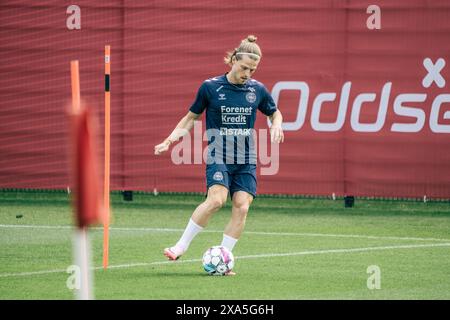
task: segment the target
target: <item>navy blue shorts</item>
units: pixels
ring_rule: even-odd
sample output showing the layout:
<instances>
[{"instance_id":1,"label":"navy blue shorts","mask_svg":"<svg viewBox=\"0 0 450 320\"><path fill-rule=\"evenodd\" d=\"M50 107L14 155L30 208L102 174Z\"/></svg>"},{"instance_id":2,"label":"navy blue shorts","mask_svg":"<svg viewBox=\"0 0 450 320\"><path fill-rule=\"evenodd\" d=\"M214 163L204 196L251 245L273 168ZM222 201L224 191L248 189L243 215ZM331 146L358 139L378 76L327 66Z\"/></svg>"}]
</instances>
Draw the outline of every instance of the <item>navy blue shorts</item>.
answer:
<instances>
[{"instance_id":1,"label":"navy blue shorts","mask_svg":"<svg viewBox=\"0 0 450 320\"><path fill-rule=\"evenodd\" d=\"M256 175L256 165L252 164L211 164L206 166L206 170L207 190L213 185L218 184L225 186L229 191L232 198L235 191L244 191L250 194L254 197L256 197L257 182Z\"/></svg>"}]
</instances>

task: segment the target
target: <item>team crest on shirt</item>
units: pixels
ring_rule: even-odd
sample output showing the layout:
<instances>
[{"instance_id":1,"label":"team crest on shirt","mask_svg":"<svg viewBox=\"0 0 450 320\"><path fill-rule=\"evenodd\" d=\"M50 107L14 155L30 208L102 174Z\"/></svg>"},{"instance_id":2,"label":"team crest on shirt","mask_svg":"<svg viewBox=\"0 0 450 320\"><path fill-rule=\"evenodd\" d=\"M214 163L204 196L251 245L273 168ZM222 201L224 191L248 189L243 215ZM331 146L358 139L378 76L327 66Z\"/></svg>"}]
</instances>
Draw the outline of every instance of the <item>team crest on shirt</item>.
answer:
<instances>
[{"instance_id":1,"label":"team crest on shirt","mask_svg":"<svg viewBox=\"0 0 450 320\"><path fill-rule=\"evenodd\" d=\"M223 176L222 172L218 171L213 175L213 179L216 181L221 181L223 180Z\"/></svg>"},{"instance_id":2,"label":"team crest on shirt","mask_svg":"<svg viewBox=\"0 0 450 320\"><path fill-rule=\"evenodd\" d=\"M246 95L246 100L250 103L254 103L256 100L256 94L253 92L248 92Z\"/></svg>"}]
</instances>

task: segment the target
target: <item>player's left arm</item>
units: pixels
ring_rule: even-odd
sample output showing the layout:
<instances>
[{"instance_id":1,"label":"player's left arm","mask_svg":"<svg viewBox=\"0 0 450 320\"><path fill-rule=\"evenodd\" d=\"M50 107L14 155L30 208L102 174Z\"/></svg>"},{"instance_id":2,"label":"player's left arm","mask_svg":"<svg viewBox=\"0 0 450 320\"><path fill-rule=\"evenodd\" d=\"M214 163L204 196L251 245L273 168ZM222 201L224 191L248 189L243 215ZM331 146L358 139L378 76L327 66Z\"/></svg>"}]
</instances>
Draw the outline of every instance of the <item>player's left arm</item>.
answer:
<instances>
[{"instance_id":1,"label":"player's left arm","mask_svg":"<svg viewBox=\"0 0 450 320\"><path fill-rule=\"evenodd\" d=\"M272 115L268 116L268 117L272 124L270 128L271 140L273 142L280 143L284 141L284 135L282 127L282 123L283 119L282 114L279 109L272 114Z\"/></svg>"}]
</instances>

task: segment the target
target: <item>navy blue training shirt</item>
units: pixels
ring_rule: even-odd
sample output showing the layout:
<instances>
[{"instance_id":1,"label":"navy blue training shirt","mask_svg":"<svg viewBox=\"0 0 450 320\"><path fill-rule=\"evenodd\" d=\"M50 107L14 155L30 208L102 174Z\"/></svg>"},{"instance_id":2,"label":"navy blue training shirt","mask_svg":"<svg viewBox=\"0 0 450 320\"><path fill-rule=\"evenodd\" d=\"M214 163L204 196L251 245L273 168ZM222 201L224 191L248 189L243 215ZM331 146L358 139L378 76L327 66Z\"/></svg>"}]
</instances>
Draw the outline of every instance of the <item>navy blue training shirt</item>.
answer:
<instances>
[{"instance_id":1,"label":"navy blue training shirt","mask_svg":"<svg viewBox=\"0 0 450 320\"><path fill-rule=\"evenodd\" d=\"M277 109L272 97L266 88L263 84L253 79L248 80L245 84L241 85L231 84L224 75L205 80L199 89L195 100L189 110L194 113L201 114L206 108L206 125L208 140L208 165L212 161L233 164L249 163L256 164L256 157L254 145L253 132L254 125L256 118L256 111L259 110L267 116L272 115Z\"/></svg>"}]
</instances>

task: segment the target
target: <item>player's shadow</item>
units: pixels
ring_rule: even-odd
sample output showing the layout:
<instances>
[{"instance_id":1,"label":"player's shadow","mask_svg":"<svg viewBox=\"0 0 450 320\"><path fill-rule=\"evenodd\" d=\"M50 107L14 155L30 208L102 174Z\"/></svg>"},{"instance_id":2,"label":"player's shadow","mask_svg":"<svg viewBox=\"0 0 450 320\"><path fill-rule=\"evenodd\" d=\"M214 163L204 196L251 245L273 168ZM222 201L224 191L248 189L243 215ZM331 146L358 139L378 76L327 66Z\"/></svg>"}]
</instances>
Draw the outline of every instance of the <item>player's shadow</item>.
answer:
<instances>
[{"instance_id":1,"label":"player's shadow","mask_svg":"<svg viewBox=\"0 0 450 320\"><path fill-rule=\"evenodd\" d=\"M201 270L197 271L176 271L162 270L158 270L152 269L154 270L149 270L145 272L141 273L143 278L154 277L161 278L165 277L172 278L181 278L185 277L186 279L194 277L199 278L207 278L209 277L206 273Z\"/></svg>"}]
</instances>

